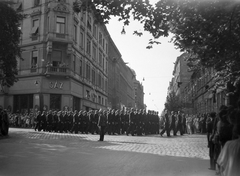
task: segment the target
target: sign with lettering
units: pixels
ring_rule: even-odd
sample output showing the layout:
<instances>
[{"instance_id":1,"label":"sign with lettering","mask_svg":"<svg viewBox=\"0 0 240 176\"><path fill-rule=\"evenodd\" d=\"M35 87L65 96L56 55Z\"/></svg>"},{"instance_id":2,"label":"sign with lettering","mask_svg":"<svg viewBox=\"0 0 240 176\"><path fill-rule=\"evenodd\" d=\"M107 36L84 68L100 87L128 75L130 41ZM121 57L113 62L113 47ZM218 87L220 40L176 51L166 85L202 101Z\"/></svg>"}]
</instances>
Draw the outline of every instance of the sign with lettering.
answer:
<instances>
[{"instance_id":1,"label":"sign with lettering","mask_svg":"<svg viewBox=\"0 0 240 176\"><path fill-rule=\"evenodd\" d=\"M52 89L62 89L63 85L63 82L54 81L56 82L51 82L49 83L49 87Z\"/></svg>"}]
</instances>

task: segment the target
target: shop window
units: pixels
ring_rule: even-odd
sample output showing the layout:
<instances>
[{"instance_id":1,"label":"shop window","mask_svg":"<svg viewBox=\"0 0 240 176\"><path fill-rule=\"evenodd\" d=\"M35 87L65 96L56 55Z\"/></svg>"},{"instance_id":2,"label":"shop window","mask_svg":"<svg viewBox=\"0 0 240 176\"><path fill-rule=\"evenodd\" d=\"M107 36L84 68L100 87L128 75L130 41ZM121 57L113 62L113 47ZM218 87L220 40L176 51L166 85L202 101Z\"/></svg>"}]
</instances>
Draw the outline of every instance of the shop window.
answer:
<instances>
[{"instance_id":1,"label":"shop window","mask_svg":"<svg viewBox=\"0 0 240 176\"><path fill-rule=\"evenodd\" d=\"M60 110L61 108L61 95L59 94L50 94L50 109L53 110Z\"/></svg>"},{"instance_id":2,"label":"shop window","mask_svg":"<svg viewBox=\"0 0 240 176\"><path fill-rule=\"evenodd\" d=\"M13 111L16 113L16 112L21 113L28 113L31 111L29 110L33 108L33 94L24 94L22 95L14 95Z\"/></svg>"},{"instance_id":3,"label":"shop window","mask_svg":"<svg viewBox=\"0 0 240 176\"><path fill-rule=\"evenodd\" d=\"M73 99L73 112L75 110L79 111L80 109L80 98L74 96Z\"/></svg>"}]
</instances>

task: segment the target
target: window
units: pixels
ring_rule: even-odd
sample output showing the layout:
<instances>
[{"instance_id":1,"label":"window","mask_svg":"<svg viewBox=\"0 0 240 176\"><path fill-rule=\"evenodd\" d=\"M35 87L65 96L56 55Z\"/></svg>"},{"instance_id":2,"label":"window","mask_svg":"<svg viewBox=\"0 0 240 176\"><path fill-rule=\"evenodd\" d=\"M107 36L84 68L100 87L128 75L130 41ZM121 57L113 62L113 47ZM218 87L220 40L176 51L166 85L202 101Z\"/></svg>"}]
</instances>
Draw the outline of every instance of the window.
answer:
<instances>
[{"instance_id":1,"label":"window","mask_svg":"<svg viewBox=\"0 0 240 176\"><path fill-rule=\"evenodd\" d=\"M31 72L36 72L37 67L38 55L38 51L32 51L31 67Z\"/></svg>"},{"instance_id":2,"label":"window","mask_svg":"<svg viewBox=\"0 0 240 176\"><path fill-rule=\"evenodd\" d=\"M75 110L79 111L80 109L80 98L73 96L73 110Z\"/></svg>"},{"instance_id":3,"label":"window","mask_svg":"<svg viewBox=\"0 0 240 176\"><path fill-rule=\"evenodd\" d=\"M73 34L73 39L76 43L77 41L77 25L75 23L74 27L73 31L74 29Z\"/></svg>"},{"instance_id":4,"label":"window","mask_svg":"<svg viewBox=\"0 0 240 176\"><path fill-rule=\"evenodd\" d=\"M108 44L106 42L106 47L105 50L107 54L108 51Z\"/></svg>"},{"instance_id":5,"label":"window","mask_svg":"<svg viewBox=\"0 0 240 176\"><path fill-rule=\"evenodd\" d=\"M93 49L93 56L92 57L95 62L97 58L97 49L95 45L93 43L92 49L93 47L92 51Z\"/></svg>"},{"instance_id":6,"label":"window","mask_svg":"<svg viewBox=\"0 0 240 176\"><path fill-rule=\"evenodd\" d=\"M59 94L50 94L50 109L55 110L61 110L61 95Z\"/></svg>"},{"instance_id":7,"label":"window","mask_svg":"<svg viewBox=\"0 0 240 176\"><path fill-rule=\"evenodd\" d=\"M92 72L92 82L95 86L95 69L93 67Z\"/></svg>"},{"instance_id":8,"label":"window","mask_svg":"<svg viewBox=\"0 0 240 176\"><path fill-rule=\"evenodd\" d=\"M77 56L73 55L73 70L74 74L76 70L76 57Z\"/></svg>"},{"instance_id":9,"label":"window","mask_svg":"<svg viewBox=\"0 0 240 176\"><path fill-rule=\"evenodd\" d=\"M94 24L93 29L93 34L94 38L98 39L97 38L97 28L96 24Z\"/></svg>"},{"instance_id":10,"label":"window","mask_svg":"<svg viewBox=\"0 0 240 176\"><path fill-rule=\"evenodd\" d=\"M101 75L101 89L104 89L104 79Z\"/></svg>"},{"instance_id":11,"label":"window","mask_svg":"<svg viewBox=\"0 0 240 176\"><path fill-rule=\"evenodd\" d=\"M50 31L50 19L49 15L47 21L48 27L47 29L49 33Z\"/></svg>"},{"instance_id":12,"label":"window","mask_svg":"<svg viewBox=\"0 0 240 176\"><path fill-rule=\"evenodd\" d=\"M52 57L52 65L53 67L57 67L61 64L62 60L62 52L59 50L53 50Z\"/></svg>"},{"instance_id":13,"label":"window","mask_svg":"<svg viewBox=\"0 0 240 176\"><path fill-rule=\"evenodd\" d=\"M101 68L102 66L103 59L102 56L102 52L100 50L99 55L99 64Z\"/></svg>"},{"instance_id":14,"label":"window","mask_svg":"<svg viewBox=\"0 0 240 176\"><path fill-rule=\"evenodd\" d=\"M91 55L91 40L88 36L87 39L87 46L86 50L87 54Z\"/></svg>"},{"instance_id":15,"label":"window","mask_svg":"<svg viewBox=\"0 0 240 176\"><path fill-rule=\"evenodd\" d=\"M86 65L86 79L89 80L90 80L90 64L88 62Z\"/></svg>"},{"instance_id":16,"label":"window","mask_svg":"<svg viewBox=\"0 0 240 176\"><path fill-rule=\"evenodd\" d=\"M32 27L31 34L36 36L37 35L39 31L38 32L39 24L39 19L34 19L32 22Z\"/></svg>"},{"instance_id":17,"label":"window","mask_svg":"<svg viewBox=\"0 0 240 176\"><path fill-rule=\"evenodd\" d=\"M80 47L83 48L84 48L84 34L82 30L80 33Z\"/></svg>"},{"instance_id":18,"label":"window","mask_svg":"<svg viewBox=\"0 0 240 176\"><path fill-rule=\"evenodd\" d=\"M63 17L57 17L57 21L56 32L59 33L64 34L65 32L65 18Z\"/></svg>"},{"instance_id":19,"label":"window","mask_svg":"<svg viewBox=\"0 0 240 176\"><path fill-rule=\"evenodd\" d=\"M108 89L108 82L106 78L105 81L105 89L103 90L107 91Z\"/></svg>"},{"instance_id":20,"label":"window","mask_svg":"<svg viewBox=\"0 0 240 176\"><path fill-rule=\"evenodd\" d=\"M79 65L80 68L79 71L80 76L82 76L83 65L82 64L82 60L81 58Z\"/></svg>"},{"instance_id":21,"label":"window","mask_svg":"<svg viewBox=\"0 0 240 176\"><path fill-rule=\"evenodd\" d=\"M21 95L14 95L13 98L13 112L18 112L19 110L19 113L23 113L28 112L33 108L33 94L23 94Z\"/></svg>"},{"instance_id":22,"label":"window","mask_svg":"<svg viewBox=\"0 0 240 176\"><path fill-rule=\"evenodd\" d=\"M91 31L92 31L92 20L90 15L88 14L87 24L87 28Z\"/></svg>"},{"instance_id":23,"label":"window","mask_svg":"<svg viewBox=\"0 0 240 176\"><path fill-rule=\"evenodd\" d=\"M103 56L102 66L103 70L105 69L104 65L105 67L104 63L105 65L105 60Z\"/></svg>"},{"instance_id":24,"label":"window","mask_svg":"<svg viewBox=\"0 0 240 176\"><path fill-rule=\"evenodd\" d=\"M108 71L108 61L106 59L105 68L106 74Z\"/></svg>"},{"instance_id":25,"label":"window","mask_svg":"<svg viewBox=\"0 0 240 176\"><path fill-rule=\"evenodd\" d=\"M88 90L86 90L86 98L89 99L90 99L90 91Z\"/></svg>"},{"instance_id":26,"label":"window","mask_svg":"<svg viewBox=\"0 0 240 176\"><path fill-rule=\"evenodd\" d=\"M34 0L34 6L36 6L40 5L40 0Z\"/></svg>"},{"instance_id":27,"label":"window","mask_svg":"<svg viewBox=\"0 0 240 176\"><path fill-rule=\"evenodd\" d=\"M17 4L16 11L21 11L22 9L22 2L21 2Z\"/></svg>"},{"instance_id":28,"label":"window","mask_svg":"<svg viewBox=\"0 0 240 176\"><path fill-rule=\"evenodd\" d=\"M98 103L101 104L101 96L98 96Z\"/></svg>"},{"instance_id":29,"label":"window","mask_svg":"<svg viewBox=\"0 0 240 176\"><path fill-rule=\"evenodd\" d=\"M103 44L102 42L103 50L105 50L105 39L103 39Z\"/></svg>"},{"instance_id":30,"label":"window","mask_svg":"<svg viewBox=\"0 0 240 176\"><path fill-rule=\"evenodd\" d=\"M98 79L98 85L100 89L101 87L101 74L99 72Z\"/></svg>"},{"instance_id":31,"label":"window","mask_svg":"<svg viewBox=\"0 0 240 176\"><path fill-rule=\"evenodd\" d=\"M102 37L102 33L100 32L99 32L99 43L102 47L102 39L103 41Z\"/></svg>"}]
</instances>

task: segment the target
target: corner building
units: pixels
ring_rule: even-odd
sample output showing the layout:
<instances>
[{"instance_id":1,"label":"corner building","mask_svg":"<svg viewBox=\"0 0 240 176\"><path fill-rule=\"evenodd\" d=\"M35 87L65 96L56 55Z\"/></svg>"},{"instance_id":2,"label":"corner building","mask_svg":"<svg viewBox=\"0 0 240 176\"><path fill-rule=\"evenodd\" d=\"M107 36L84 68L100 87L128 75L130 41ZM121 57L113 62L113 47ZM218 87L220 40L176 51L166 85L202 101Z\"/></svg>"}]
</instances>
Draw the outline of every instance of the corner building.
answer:
<instances>
[{"instance_id":1,"label":"corner building","mask_svg":"<svg viewBox=\"0 0 240 176\"><path fill-rule=\"evenodd\" d=\"M0 93L0 105L8 109L12 112L21 112L33 110L47 110L51 109L58 110L83 110L107 108L108 68L108 42L109 34L105 26L94 22L94 17L91 12L86 12L74 13L72 8L74 0L15 0L16 3L13 8L25 14L30 14L21 23L21 27L22 33L20 45L22 52L22 60L18 58L18 75L19 81L3 93Z\"/></svg>"}]
</instances>

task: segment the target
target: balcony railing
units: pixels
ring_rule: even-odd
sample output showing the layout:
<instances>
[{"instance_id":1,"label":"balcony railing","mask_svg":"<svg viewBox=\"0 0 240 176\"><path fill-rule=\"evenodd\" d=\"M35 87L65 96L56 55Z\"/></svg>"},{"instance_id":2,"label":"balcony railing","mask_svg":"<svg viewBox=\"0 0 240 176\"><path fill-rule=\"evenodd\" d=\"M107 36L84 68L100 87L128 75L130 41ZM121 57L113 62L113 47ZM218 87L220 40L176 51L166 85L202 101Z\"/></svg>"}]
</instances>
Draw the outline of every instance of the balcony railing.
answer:
<instances>
[{"instance_id":1,"label":"balcony railing","mask_svg":"<svg viewBox=\"0 0 240 176\"><path fill-rule=\"evenodd\" d=\"M68 73L68 68L66 67L60 67L52 66L48 66L47 65L45 74L48 75L65 75L65 76L70 73Z\"/></svg>"}]
</instances>

